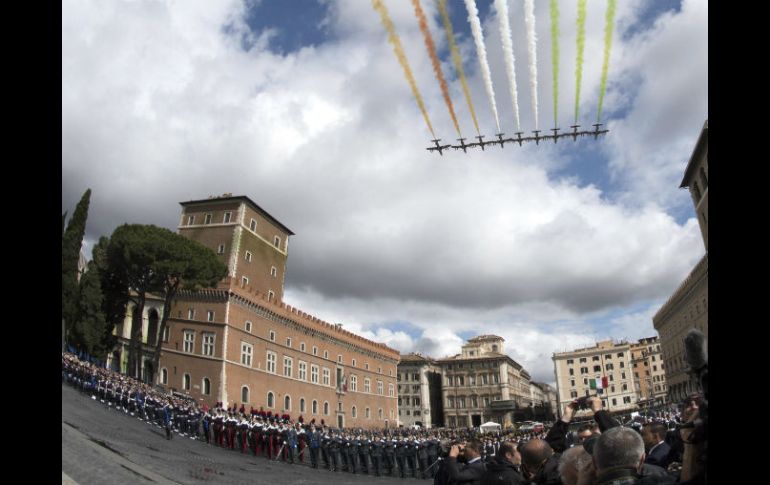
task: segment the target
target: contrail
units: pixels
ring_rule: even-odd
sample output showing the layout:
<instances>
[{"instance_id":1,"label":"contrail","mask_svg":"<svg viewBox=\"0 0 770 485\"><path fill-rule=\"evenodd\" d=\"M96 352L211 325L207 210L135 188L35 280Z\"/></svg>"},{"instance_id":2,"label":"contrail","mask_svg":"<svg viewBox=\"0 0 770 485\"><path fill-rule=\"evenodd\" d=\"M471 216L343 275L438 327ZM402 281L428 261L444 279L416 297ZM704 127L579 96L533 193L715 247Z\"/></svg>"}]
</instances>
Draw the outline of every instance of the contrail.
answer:
<instances>
[{"instance_id":1,"label":"contrail","mask_svg":"<svg viewBox=\"0 0 770 485\"><path fill-rule=\"evenodd\" d=\"M516 80L515 75L515 60L512 42L512 36L508 16L507 0L495 0L495 7L498 13L500 34L501 37L507 76L509 81L509 87L513 105L513 110L516 123L517 131L520 131L520 121Z\"/></svg>"},{"instance_id":2,"label":"contrail","mask_svg":"<svg viewBox=\"0 0 770 485\"><path fill-rule=\"evenodd\" d=\"M498 134L500 131L500 126L498 114L496 106L494 91L485 48L482 29L478 15L478 11L474 0L465 0L466 7L468 11L468 18L475 43L479 60L481 70L490 104L496 123Z\"/></svg>"},{"instance_id":3,"label":"contrail","mask_svg":"<svg viewBox=\"0 0 770 485\"><path fill-rule=\"evenodd\" d=\"M462 137L451 99L449 93L448 87L442 71L440 63L432 37L427 24L427 19L418 0L412 0L416 15L418 19L420 28L424 37L424 41L432 62L434 72L440 85L444 99L451 116L453 122L459 136Z\"/></svg>"},{"instance_id":4,"label":"contrail","mask_svg":"<svg viewBox=\"0 0 770 485\"><path fill-rule=\"evenodd\" d=\"M587 0L578 0L577 27L577 50L576 69L575 73L576 77L575 112L575 123L577 123L579 115L579 105L582 76L583 55L585 43L585 34L586 8Z\"/></svg>"},{"instance_id":5,"label":"contrail","mask_svg":"<svg viewBox=\"0 0 770 485\"><path fill-rule=\"evenodd\" d=\"M451 55L456 69L459 76L472 119L477 133L480 135L480 132L476 116L469 89L462 64L462 60L456 45L454 38L453 31L446 7L446 0L439 0L439 8L449 44Z\"/></svg>"},{"instance_id":6,"label":"contrail","mask_svg":"<svg viewBox=\"0 0 770 485\"><path fill-rule=\"evenodd\" d=\"M409 83L415 98L421 110L429 130L434 138L436 137L423 102L412 73L402 46L393 24L389 16L387 9L381 0L372 0L373 8L380 14L382 23L388 32L388 40L393 45L393 49L404 71L405 76Z\"/></svg>"},{"instance_id":7,"label":"contrail","mask_svg":"<svg viewBox=\"0 0 770 485\"><path fill-rule=\"evenodd\" d=\"M559 13L557 0L550 0L551 26L552 54L553 85L554 123L554 128L558 128L558 105L559 51Z\"/></svg>"},{"instance_id":8,"label":"contrail","mask_svg":"<svg viewBox=\"0 0 770 485\"><path fill-rule=\"evenodd\" d=\"M606 84L608 71L609 59L611 47L616 5L616 0L609 0L606 14L605 35L605 41L604 58L602 72L600 93L597 117L597 124L601 119L602 108L604 96L606 90Z\"/></svg>"},{"instance_id":9,"label":"contrail","mask_svg":"<svg viewBox=\"0 0 770 485\"><path fill-rule=\"evenodd\" d=\"M529 54L529 62L530 84L535 125L535 130L539 129L538 110L537 81L537 66L536 43L537 42L535 28L534 4L533 0L524 0L524 5L525 17L524 15Z\"/></svg>"}]
</instances>

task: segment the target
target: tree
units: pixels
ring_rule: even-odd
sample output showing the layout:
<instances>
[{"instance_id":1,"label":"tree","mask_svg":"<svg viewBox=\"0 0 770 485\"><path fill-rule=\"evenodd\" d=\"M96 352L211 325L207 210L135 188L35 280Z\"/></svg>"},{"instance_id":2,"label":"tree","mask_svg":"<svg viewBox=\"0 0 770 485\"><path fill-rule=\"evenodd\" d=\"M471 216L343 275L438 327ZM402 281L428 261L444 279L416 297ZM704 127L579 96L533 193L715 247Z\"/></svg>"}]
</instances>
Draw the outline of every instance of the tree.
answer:
<instances>
[{"instance_id":1,"label":"tree","mask_svg":"<svg viewBox=\"0 0 770 485\"><path fill-rule=\"evenodd\" d=\"M136 304L132 318L131 341L129 348L128 374L138 379L141 360L142 317L146 298L148 293L163 295L164 301L164 309L159 331L161 336L165 328L171 304L181 284L185 287L194 288L198 286L213 286L228 273L226 266L220 262L214 252L198 243L185 238L166 229L150 225L123 224L113 232L107 252L107 264L110 268L115 282L125 285L127 300ZM162 339L158 339L153 360L156 373Z\"/></svg>"},{"instance_id":2,"label":"tree","mask_svg":"<svg viewBox=\"0 0 770 485\"><path fill-rule=\"evenodd\" d=\"M162 346L162 339L171 310L171 306L180 287L189 290L193 290L203 287L213 287L223 278L227 275L227 266L223 264L211 249L197 242L172 233L175 237L175 242L178 247L172 252L172 256L162 261L156 267L157 275L163 279L164 306L160 323L159 334L153 356L153 367L154 372L153 381L157 380L157 375L159 371L159 362Z\"/></svg>"},{"instance_id":3,"label":"tree","mask_svg":"<svg viewBox=\"0 0 770 485\"><path fill-rule=\"evenodd\" d=\"M104 356L102 344L105 322L104 314L102 310L103 299L100 278L95 264L92 260L88 265L88 269L81 278L79 285L79 292L76 311L76 317L72 329L73 342L80 348L92 355Z\"/></svg>"},{"instance_id":4,"label":"tree","mask_svg":"<svg viewBox=\"0 0 770 485\"><path fill-rule=\"evenodd\" d=\"M66 322L66 329L67 335L71 331L76 317L77 307L78 285L77 277L79 257L87 219L91 191L89 188L83 195L62 237L62 317ZM63 219L67 216L65 212Z\"/></svg>"},{"instance_id":5,"label":"tree","mask_svg":"<svg viewBox=\"0 0 770 485\"><path fill-rule=\"evenodd\" d=\"M112 334L116 325L121 324L125 318L126 308L128 301L128 285L125 279L123 271L108 264L107 253L110 242L108 237L102 236L94 247L92 253L92 262L99 275L101 291L103 296L101 309L105 320L105 324L101 338L100 346L107 354L115 345L118 339Z\"/></svg>"}]
</instances>

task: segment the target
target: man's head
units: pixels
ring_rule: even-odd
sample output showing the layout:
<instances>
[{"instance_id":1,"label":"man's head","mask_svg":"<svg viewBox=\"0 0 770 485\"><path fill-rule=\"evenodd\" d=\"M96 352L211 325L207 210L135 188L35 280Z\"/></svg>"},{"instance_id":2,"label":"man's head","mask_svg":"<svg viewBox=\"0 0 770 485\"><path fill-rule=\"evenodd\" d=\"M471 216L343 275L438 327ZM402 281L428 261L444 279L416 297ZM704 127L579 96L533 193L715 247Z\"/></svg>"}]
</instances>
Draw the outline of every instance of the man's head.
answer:
<instances>
[{"instance_id":1,"label":"man's head","mask_svg":"<svg viewBox=\"0 0 770 485\"><path fill-rule=\"evenodd\" d=\"M523 469L527 474L526 478L531 478L535 476L553 454L552 448L546 441L538 439L534 439L521 446L522 463Z\"/></svg>"},{"instance_id":2,"label":"man's head","mask_svg":"<svg viewBox=\"0 0 770 485\"><path fill-rule=\"evenodd\" d=\"M466 459L469 461L480 456L480 453L482 449L482 446L480 442L476 440L472 440L467 442L464 448L465 454Z\"/></svg>"},{"instance_id":3,"label":"man's head","mask_svg":"<svg viewBox=\"0 0 770 485\"><path fill-rule=\"evenodd\" d=\"M504 460L509 462L515 465L519 465L521 462L521 457L513 443L507 442L502 442L498 450L496 457L498 461Z\"/></svg>"},{"instance_id":4,"label":"man's head","mask_svg":"<svg viewBox=\"0 0 770 485\"><path fill-rule=\"evenodd\" d=\"M667 431L666 426L662 423L654 422L645 425L642 430L642 436L646 450L650 450L654 446L665 439L666 431Z\"/></svg>"},{"instance_id":5,"label":"man's head","mask_svg":"<svg viewBox=\"0 0 770 485\"><path fill-rule=\"evenodd\" d=\"M577 432L578 440L578 444L581 444L588 438L592 435L593 425L589 423L580 426Z\"/></svg>"},{"instance_id":6,"label":"man's head","mask_svg":"<svg viewBox=\"0 0 770 485\"><path fill-rule=\"evenodd\" d=\"M591 460L591 455L581 446L575 446L565 451L560 457L558 469L563 485L576 485L578 480L578 471L583 468L586 463Z\"/></svg>"},{"instance_id":7,"label":"man's head","mask_svg":"<svg viewBox=\"0 0 770 485\"><path fill-rule=\"evenodd\" d=\"M604 470L613 467L632 467L639 470L644 462L644 443L640 435L635 431L626 427L614 427L599 436L593 449L593 460L598 474Z\"/></svg>"}]
</instances>

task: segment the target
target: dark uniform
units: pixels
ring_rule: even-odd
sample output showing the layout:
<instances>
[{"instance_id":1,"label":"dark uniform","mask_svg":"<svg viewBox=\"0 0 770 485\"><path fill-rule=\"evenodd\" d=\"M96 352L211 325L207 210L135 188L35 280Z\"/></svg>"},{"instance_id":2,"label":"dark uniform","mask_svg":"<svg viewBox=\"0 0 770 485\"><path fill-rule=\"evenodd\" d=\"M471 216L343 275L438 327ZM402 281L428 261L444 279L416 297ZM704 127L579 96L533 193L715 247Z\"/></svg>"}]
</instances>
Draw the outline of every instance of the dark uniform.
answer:
<instances>
[{"instance_id":1,"label":"dark uniform","mask_svg":"<svg viewBox=\"0 0 770 485\"><path fill-rule=\"evenodd\" d=\"M394 476L395 472L395 462L394 460L396 448L396 443L395 439L385 440L383 449L385 468L387 468L390 476Z\"/></svg>"},{"instance_id":2,"label":"dark uniform","mask_svg":"<svg viewBox=\"0 0 770 485\"><path fill-rule=\"evenodd\" d=\"M374 472L375 476L381 476L381 471L382 461L384 450L384 446L378 435L371 444L371 451L372 465Z\"/></svg>"},{"instance_id":3,"label":"dark uniform","mask_svg":"<svg viewBox=\"0 0 770 485\"><path fill-rule=\"evenodd\" d=\"M361 468L362 472L370 474L369 458L371 441L365 437L359 435L359 455Z\"/></svg>"}]
</instances>

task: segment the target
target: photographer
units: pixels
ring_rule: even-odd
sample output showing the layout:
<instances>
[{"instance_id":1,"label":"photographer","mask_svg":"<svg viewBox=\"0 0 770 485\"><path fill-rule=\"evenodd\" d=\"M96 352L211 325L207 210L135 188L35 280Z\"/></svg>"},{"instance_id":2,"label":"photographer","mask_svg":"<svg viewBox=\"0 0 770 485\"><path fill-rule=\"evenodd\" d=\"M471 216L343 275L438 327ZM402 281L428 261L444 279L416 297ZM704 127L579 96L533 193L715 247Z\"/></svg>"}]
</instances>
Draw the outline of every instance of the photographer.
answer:
<instances>
[{"instance_id":1,"label":"photographer","mask_svg":"<svg viewBox=\"0 0 770 485\"><path fill-rule=\"evenodd\" d=\"M521 456L515 446L509 442L503 442L500 446L495 457L486 465L487 469L481 481L481 485L516 485L526 483L520 473L519 468L521 461Z\"/></svg>"},{"instance_id":2,"label":"photographer","mask_svg":"<svg viewBox=\"0 0 770 485\"><path fill-rule=\"evenodd\" d=\"M456 444L451 447L446 464L446 469L449 480L448 485L462 484L477 485L481 485L481 479L484 474L486 469L484 464L481 460L480 453L481 447L480 443L474 440L463 444ZM466 462L463 466L458 466L458 456L464 456Z\"/></svg>"},{"instance_id":3,"label":"photographer","mask_svg":"<svg viewBox=\"0 0 770 485\"><path fill-rule=\"evenodd\" d=\"M562 418L554 423L553 427L549 431L545 438L555 453L563 453L568 447L566 441L566 436L568 432L568 427L574 415L578 410L590 408L594 414L594 418L597 422L601 431L604 431L609 428L619 424L610 417L608 412L602 410L602 403L601 399L595 396L587 396L575 400L571 402L565 407ZM583 439L579 440L579 445L587 438L591 436L592 432L591 428L587 429L581 426L578 436Z\"/></svg>"}]
</instances>

